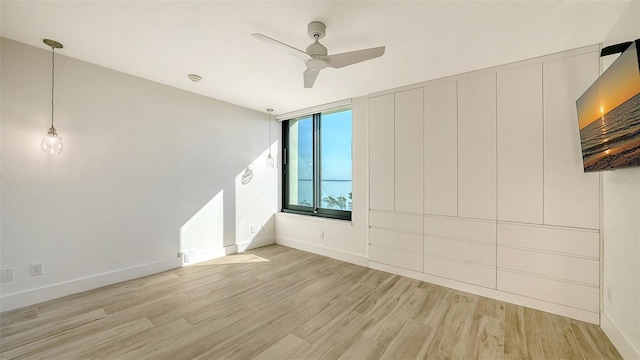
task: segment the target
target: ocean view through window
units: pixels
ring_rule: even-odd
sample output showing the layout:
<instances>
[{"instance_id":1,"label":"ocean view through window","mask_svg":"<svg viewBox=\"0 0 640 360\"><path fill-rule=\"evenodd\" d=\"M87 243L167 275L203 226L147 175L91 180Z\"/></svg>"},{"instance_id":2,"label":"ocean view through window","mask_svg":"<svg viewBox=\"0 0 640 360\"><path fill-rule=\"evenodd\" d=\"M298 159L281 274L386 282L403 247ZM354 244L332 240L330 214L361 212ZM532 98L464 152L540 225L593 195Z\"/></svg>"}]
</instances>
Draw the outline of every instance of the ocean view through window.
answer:
<instances>
[{"instance_id":1,"label":"ocean view through window","mask_svg":"<svg viewBox=\"0 0 640 360\"><path fill-rule=\"evenodd\" d=\"M284 121L283 126L283 212L290 212L341 219L351 220L352 199L352 108L342 108L335 110L318 113Z\"/></svg>"}]
</instances>

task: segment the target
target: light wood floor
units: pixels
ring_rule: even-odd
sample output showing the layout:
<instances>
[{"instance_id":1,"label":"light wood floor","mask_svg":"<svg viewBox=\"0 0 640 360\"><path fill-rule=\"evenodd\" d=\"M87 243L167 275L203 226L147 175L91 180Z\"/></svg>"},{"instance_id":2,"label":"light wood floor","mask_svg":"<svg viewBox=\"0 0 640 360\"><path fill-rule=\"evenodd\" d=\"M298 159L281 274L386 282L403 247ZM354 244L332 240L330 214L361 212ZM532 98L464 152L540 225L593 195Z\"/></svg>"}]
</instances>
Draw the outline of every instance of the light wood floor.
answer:
<instances>
[{"instance_id":1,"label":"light wood floor","mask_svg":"<svg viewBox=\"0 0 640 360\"><path fill-rule=\"evenodd\" d=\"M620 359L619 354L599 327L558 316L350 264L281 246L274 245L207 262L113 285L1 314L0 358L5 359L220 359L464 359Z\"/></svg>"}]
</instances>

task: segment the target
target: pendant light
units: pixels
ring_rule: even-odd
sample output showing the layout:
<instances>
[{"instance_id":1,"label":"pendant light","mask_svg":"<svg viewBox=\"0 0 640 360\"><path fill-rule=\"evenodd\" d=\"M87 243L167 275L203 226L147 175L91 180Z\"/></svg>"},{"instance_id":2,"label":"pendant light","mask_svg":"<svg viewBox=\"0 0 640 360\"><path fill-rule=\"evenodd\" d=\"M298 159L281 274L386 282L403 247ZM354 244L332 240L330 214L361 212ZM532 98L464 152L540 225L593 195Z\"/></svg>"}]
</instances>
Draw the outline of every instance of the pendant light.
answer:
<instances>
[{"instance_id":1,"label":"pendant light","mask_svg":"<svg viewBox=\"0 0 640 360\"><path fill-rule=\"evenodd\" d=\"M265 110L268 112L269 116L268 122L269 130L269 142L268 146L269 150L267 160L267 167L273 168L275 165L275 161L271 153L271 114L274 110L270 108L269 108Z\"/></svg>"},{"instance_id":2,"label":"pendant light","mask_svg":"<svg viewBox=\"0 0 640 360\"><path fill-rule=\"evenodd\" d=\"M42 150L46 153L52 154L61 153L63 147L62 138L58 135L54 125L54 85L55 55L55 49L59 49L64 48L62 44L56 41L48 39L44 39L43 42L52 48L52 61L51 84L51 126L41 143Z\"/></svg>"}]
</instances>

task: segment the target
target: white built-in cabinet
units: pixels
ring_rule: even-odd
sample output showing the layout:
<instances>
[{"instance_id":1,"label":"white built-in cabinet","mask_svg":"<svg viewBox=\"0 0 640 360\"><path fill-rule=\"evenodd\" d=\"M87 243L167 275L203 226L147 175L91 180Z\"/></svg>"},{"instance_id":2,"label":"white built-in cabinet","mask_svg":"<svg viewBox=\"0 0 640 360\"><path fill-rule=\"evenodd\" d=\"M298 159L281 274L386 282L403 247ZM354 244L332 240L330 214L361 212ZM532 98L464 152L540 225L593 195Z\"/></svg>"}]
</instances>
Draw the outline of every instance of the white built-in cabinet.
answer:
<instances>
[{"instance_id":1,"label":"white built-in cabinet","mask_svg":"<svg viewBox=\"0 0 640 360\"><path fill-rule=\"evenodd\" d=\"M424 87L424 207L424 214L458 216L458 175L457 160L458 156L457 103L457 85L456 80L439 84Z\"/></svg>"},{"instance_id":2,"label":"white built-in cabinet","mask_svg":"<svg viewBox=\"0 0 640 360\"><path fill-rule=\"evenodd\" d=\"M423 122L423 92L420 88L371 98L370 106L370 206L369 259L412 271L422 271L423 267Z\"/></svg>"},{"instance_id":3,"label":"white built-in cabinet","mask_svg":"<svg viewBox=\"0 0 640 360\"><path fill-rule=\"evenodd\" d=\"M395 141L395 167L394 171L395 179L395 194L394 199L395 211L422 214L423 208L423 92L421 88L395 93L395 127L394 131Z\"/></svg>"},{"instance_id":4,"label":"white built-in cabinet","mask_svg":"<svg viewBox=\"0 0 640 360\"><path fill-rule=\"evenodd\" d=\"M599 75L598 46L592 46L499 67L370 95L370 162L369 263L371 267L408 275L449 286L479 293L595 323L599 322L600 266L599 208L599 175L583 173L576 116L575 101Z\"/></svg>"},{"instance_id":5,"label":"white built-in cabinet","mask_svg":"<svg viewBox=\"0 0 640 360\"><path fill-rule=\"evenodd\" d=\"M370 209L394 211L394 170L395 165L394 152L395 139L394 122L394 94L387 95L370 99L370 146L369 150L370 166L369 186L370 190Z\"/></svg>"},{"instance_id":6,"label":"white built-in cabinet","mask_svg":"<svg viewBox=\"0 0 640 360\"><path fill-rule=\"evenodd\" d=\"M497 212L497 220L539 224L543 224L543 201L544 197L543 186L543 114L542 63L535 64L497 72Z\"/></svg>"},{"instance_id":7,"label":"white built-in cabinet","mask_svg":"<svg viewBox=\"0 0 640 360\"><path fill-rule=\"evenodd\" d=\"M467 218L486 219L496 219L496 73L486 73L458 80L458 216Z\"/></svg>"},{"instance_id":8,"label":"white built-in cabinet","mask_svg":"<svg viewBox=\"0 0 640 360\"><path fill-rule=\"evenodd\" d=\"M575 101L593 82L599 73L599 56L592 54L585 54L577 56L543 62L544 108L544 223L551 225L568 226L580 228L599 229L599 175L595 173L583 173L581 149L578 142L578 128Z\"/></svg>"}]
</instances>

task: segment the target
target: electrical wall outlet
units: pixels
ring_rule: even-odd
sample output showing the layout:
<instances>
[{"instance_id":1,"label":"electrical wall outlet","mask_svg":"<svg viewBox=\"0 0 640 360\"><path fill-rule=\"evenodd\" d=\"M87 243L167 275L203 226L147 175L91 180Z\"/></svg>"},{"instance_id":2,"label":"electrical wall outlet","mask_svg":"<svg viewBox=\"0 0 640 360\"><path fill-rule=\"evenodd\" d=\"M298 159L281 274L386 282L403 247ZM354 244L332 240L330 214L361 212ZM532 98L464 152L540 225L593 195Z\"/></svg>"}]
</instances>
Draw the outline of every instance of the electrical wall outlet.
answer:
<instances>
[{"instance_id":1,"label":"electrical wall outlet","mask_svg":"<svg viewBox=\"0 0 640 360\"><path fill-rule=\"evenodd\" d=\"M323 231L320 231L319 233L319 237L320 239L324 239L324 235L325 236Z\"/></svg>"},{"instance_id":2,"label":"electrical wall outlet","mask_svg":"<svg viewBox=\"0 0 640 360\"><path fill-rule=\"evenodd\" d=\"M30 275L33 276L43 275L44 273L44 264L42 263L34 263L30 264Z\"/></svg>"},{"instance_id":3,"label":"electrical wall outlet","mask_svg":"<svg viewBox=\"0 0 640 360\"><path fill-rule=\"evenodd\" d=\"M255 226L251 226L251 231L252 235L254 233L256 233L256 227Z\"/></svg>"},{"instance_id":4,"label":"electrical wall outlet","mask_svg":"<svg viewBox=\"0 0 640 360\"><path fill-rule=\"evenodd\" d=\"M183 262L184 264L189 263L192 261L192 257L190 252L184 252L182 256Z\"/></svg>"},{"instance_id":5,"label":"electrical wall outlet","mask_svg":"<svg viewBox=\"0 0 640 360\"><path fill-rule=\"evenodd\" d=\"M8 268L6 269L2 269L0 272L0 282L14 281L14 268Z\"/></svg>"}]
</instances>

